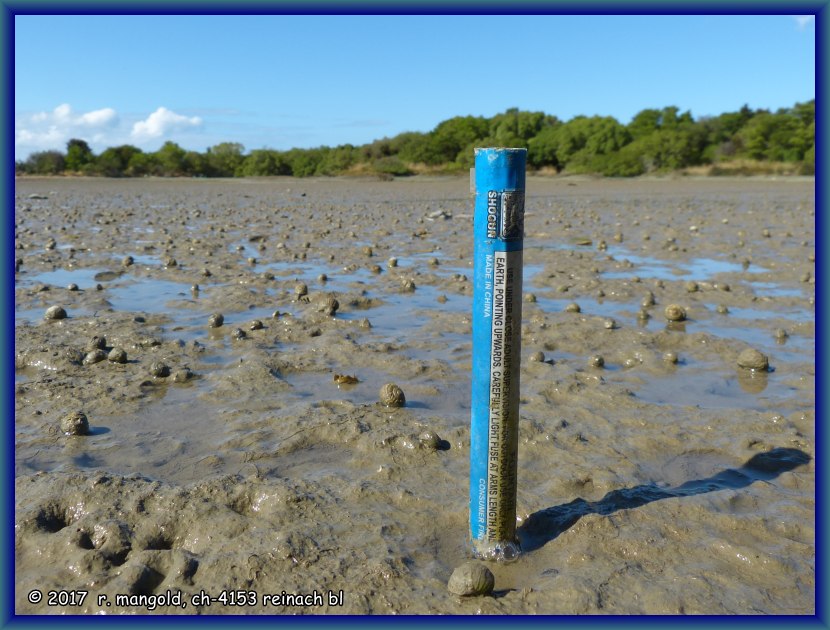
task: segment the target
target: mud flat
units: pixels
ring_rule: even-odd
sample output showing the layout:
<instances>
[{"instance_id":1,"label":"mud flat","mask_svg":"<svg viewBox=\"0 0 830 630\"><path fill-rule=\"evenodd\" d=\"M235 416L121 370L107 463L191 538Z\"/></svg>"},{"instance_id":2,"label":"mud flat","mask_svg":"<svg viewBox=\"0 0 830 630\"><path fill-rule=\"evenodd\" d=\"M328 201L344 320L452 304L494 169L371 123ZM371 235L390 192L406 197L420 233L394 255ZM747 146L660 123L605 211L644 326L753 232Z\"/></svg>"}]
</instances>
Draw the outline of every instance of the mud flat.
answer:
<instances>
[{"instance_id":1,"label":"mud flat","mask_svg":"<svg viewBox=\"0 0 830 630\"><path fill-rule=\"evenodd\" d=\"M466 177L379 182L346 180L18 180L15 205L15 608L19 614L812 614L815 609L814 459L815 455L815 205L813 180L608 180L528 178L518 512L523 556L511 565L488 565L496 579L491 596L461 598L446 589L451 572L466 561L472 270L472 207ZM383 406L378 391L393 382L406 394L403 408ZM74 591L73 596L48 607L47 591Z\"/></svg>"}]
</instances>

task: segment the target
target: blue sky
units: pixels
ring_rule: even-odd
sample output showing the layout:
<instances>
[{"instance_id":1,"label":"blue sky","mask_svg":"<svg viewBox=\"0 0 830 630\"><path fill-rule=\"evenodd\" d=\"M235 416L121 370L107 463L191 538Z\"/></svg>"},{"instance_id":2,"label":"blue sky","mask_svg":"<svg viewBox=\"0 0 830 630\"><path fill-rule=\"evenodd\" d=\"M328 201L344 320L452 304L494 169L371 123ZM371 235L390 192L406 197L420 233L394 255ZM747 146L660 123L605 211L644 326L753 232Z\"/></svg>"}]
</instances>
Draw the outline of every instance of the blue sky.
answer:
<instances>
[{"instance_id":1,"label":"blue sky","mask_svg":"<svg viewBox=\"0 0 830 630\"><path fill-rule=\"evenodd\" d=\"M549 113L565 121L577 115L609 115L626 124L641 109L674 105L698 118L743 107L775 109L815 98L815 20L810 16L72 16L17 15L15 19L15 158L22 159L35 150L64 149L69 138L85 138L97 153L110 145L131 144L152 152L169 139L197 152L224 141L241 142L246 150L363 143L407 131L430 131L441 121L457 115L492 116L511 107Z\"/></svg>"}]
</instances>

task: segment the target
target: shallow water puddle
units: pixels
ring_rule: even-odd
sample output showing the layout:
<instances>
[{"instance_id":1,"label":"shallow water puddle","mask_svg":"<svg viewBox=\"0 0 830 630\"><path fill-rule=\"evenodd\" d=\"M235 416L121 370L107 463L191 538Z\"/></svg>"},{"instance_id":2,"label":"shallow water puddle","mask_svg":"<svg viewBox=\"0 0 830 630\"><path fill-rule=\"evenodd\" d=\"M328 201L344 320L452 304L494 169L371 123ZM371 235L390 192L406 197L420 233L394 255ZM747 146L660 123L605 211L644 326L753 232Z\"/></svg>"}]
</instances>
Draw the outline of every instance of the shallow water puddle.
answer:
<instances>
[{"instance_id":1,"label":"shallow water puddle","mask_svg":"<svg viewBox=\"0 0 830 630\"><path fill-rule=\"evenodd\" d=\"M141 473L156 478L179 482L194 481L241 465L241 461L221 462L215 457L216 446L226 439L228 431L222 408L201 401L195 393L206 388L206 383L197 382L190 385L158 385L162 398L150 402L136 415L99 416L90 424L91 436L61 440L63 444L60 449L36 448L19 448L18 460L31 470L71 470L77 468L96 468L121 474Z\"/></svg>"},{"instance_id":2,"label":"shallow water puddle","mask_svg":"<svg viewBox=\"0 0 830 630\"><path fill-rule=\"evenodd\" d=\"M572 298L553 298L537 294L535 305L546 313L564 312L567 305L574 302L580 305L581 313L573 313L573 317L588 316L612 317L623 319L633 325L636 321L636 309L634 305L610 300L598 300L584 297ZM533 303L524 306L524 314L528 313L532 307Z\"/></svg>"},{"instance_id":3,"label":"shallow water puddle","mask_svg":"<svg viewBox=\"0 0 830 630\"><path fill-rule=\"evenodd\" d=\"M729 316L735 318L753 321L762 320L772 320L776 319L789 320L797 322L807 322L815 320L815 312L810 309L791 306L782 308L784 310L772 310L755 308L733 307L729 308Z\"/></svg>"},{"instance_id":4,"label":"shallow water puddle","mask_svg":"<svg viewBox=\"0 0 830 630\"><path fill-rule=\"evenodd\" d=\"M161 257L147 254L132 254L133 261L135 265L150 267L155 266L161 266L162 262Z\"/></svg>"},{"instance_id":5,"label":"shallow water puddle","mask_svg":"<svg viewBox=\"0 0 830 630\"><path fill-rule=\"evenodd\" d=\"M804 291L799 288L785 288L776 283L770 282L750 282L749 284L755 294L759 296L774 297L804 297Z\"/></svg>"},{"instance_id":6,"label":"shallow water puddle","mask_svg":"<svg viewBox=\"0 0 830 630\"><path fill-rule=\"evenodd\" d=\"M636 275L644 277L666 280L710 280L718 274L735 273L748 273L753 274L769 272L767 269L754 265L745 266L741 263L707 258L694 258L684 263L662 260L657 258L635 254L624 248L618 247L610 247L607 252L619 262L629 261L634 266L624 270L603 273L603 277L623 279Z\"/></svg>"},{"instance_id":7,"label":"shallow water puddle","mask_svg":"<svg viewBox=\"0 0 830 630\"><path fill-rule=\"evenodd\" d=\"M776 374L741 370L726 373L714 366L693 371L687 366L678 368L673 376L650 378L637 387L634 393L637 398L653 404L673 406L687 406L705 409L739 409L766 410L780 407L786 400L798 395L798 390L783 384Z\"/></svg>"},{"instance_id":8,"label":"shallow water puddle","mask_svg":"<svg viewBox=\"0 0 830 630\"><path fill-rule=\"evenodd\" d=\"M95 278L105 270L93 268L91 269L84 268L82 269L58 269L22 278L18 284L22 287L31 286L38 284L42 284L66 287L73 282L78 285L79 289L94 289L100 280Z\"/></svg>"},{"instance_id":9,"label":"shallow water puddle","mask_svg":"<svg viewBox=\"0 0 830 630\"><path fill-rule=\"evenodd\" d=\"M366 467L366 462L356 455L347 450L331 444L319 444L281 455L271 462L272 469L264 477L277 477L320 481L328 477L335 477L339 478L348 477L353 479L357 469ZM365 474L370 471L364 470ZM269 467L266 463L265 468Z\"/></svg>"},{"instance_id":10,"label":"shallow water puddle","mask_svg":"<svg viewBox=\"0 0 830 630\"><path fill-rule=\"evenodd\" d=\"M378 405L378 393L382 385L390 380L388 374L372 368L357 366L343 372L359 379L358 383L351 385L338 385L333 378L335 371L319 373L309 372L301 372L286 374L284 378L295 389L290 393L281 397L290 398L296 397L301 401L307 403L322 400L344 400L355 405ZM448 383L430 376L428 371L422 378L410 379L404 384L406 399L406 408L411 411L416 418L440 415L443 421L454 426L469 422L470 406L469 382Z\"/></svg>"},{"instance_id":11,"label":"shallow water puddle","mask_svg":"<svg viewBox=\"0 0 830 630\"><path fill-rule=\"evenodd\" d=\"M110 288L108 298L114 309L121 311L135 311L153 313L166 313L172 315L171 310L179 310L169 308L169 303L173 300L191 297L190 286L186 284L164 280L152 279L143 279L123 285Z\"/></svg>"}]
</instances>

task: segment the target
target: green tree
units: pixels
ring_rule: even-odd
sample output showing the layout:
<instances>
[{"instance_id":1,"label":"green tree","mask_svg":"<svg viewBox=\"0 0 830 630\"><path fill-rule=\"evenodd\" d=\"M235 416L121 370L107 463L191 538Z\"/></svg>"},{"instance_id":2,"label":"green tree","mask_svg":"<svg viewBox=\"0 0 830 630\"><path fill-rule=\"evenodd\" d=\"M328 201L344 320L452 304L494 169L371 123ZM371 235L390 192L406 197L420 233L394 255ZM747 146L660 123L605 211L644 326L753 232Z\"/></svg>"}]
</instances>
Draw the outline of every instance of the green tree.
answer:
<instances>
[{"instance_id":1,"label":"green tree","mask_svg":"<svg viewBox=\"0 0 830 630\"><path fill-rule=\"evenodd\" d=\"M372 167L375 172L395 176L404 176L412 174L411 170L396 156L386 156L374 161Z\"/></svg>"},{"instance_id":2,"label":"green tree","mask_svg":"<svg viewBox=\"0 0 830 630\"><path fill-rule=\"evenodd\" d=\"M97 158L95 169L98 174L108 177L121 177L127 175L128 167L133 156L142 153L140 149L131 145L121 145L121 146L109 148L103 151Z\"/></svg>"},{"instance_id":3,"label":"green tree","mask_svg":"<svg viewBox=\"0 0 830 630\"><path fill-rule=\"evenodd\" d=\"M208 148L205 156L206 162L205 172L201 174L217 177L232 177L240 167L244 160L244 147L241 143L224 142Z\"/></svg>"},{"instance_id":4,"label":"green tree","mask_svg":"<svg viewBox=\"0 0 830 630\"><path fill-rule=\"evenodd\" d=\"M466 156L461 154L471 145L479 142L489 136L489 121L480 117L467 116L452 118L439 124L431 134L432 150L429 157L435 161L427 161L428 164L452 163Z\"/></svg>"},{"instance_id":5,"label":"green tree","mask_svg":"<svg viewBox=\"0 0 830 630\"><path fill-rule=\"evenodd\" d=\"M201 153L194 151L186 151L185 155L184 168L182 175L187 175L195 177L215 177L220 176L212 168L209 162L209 155L206 153Z\"/></svg>"},{"instance_id":6,"label":"green tree","mask_svg":"<svg viewBox=\"0 0 830 630\"><path fill-rule=\"evenodd\" d=\"M161 173L161 167L154 154L146 153L139 151L130 156L125 173L129 177L139 177L157 175Z\"/></svg>"},{"instance_id":7,"label":"green tree","mask_svg":"<svg viewBox=\"0 0 830 630\"><path fill-rule=\"evenodd\" d=\"M32 153L22 164L22 172L29 174L40 175L56 175L62 173L65 168L65 155L59 151L50 150Z\"/></svg>"},{"instance_id":8,"label":"green tree","mask_svg":"<svg viewBox=\"0 0 830 630\"><path fill-rule=\"evenodd\" d=\"M489 120L489 136L494 139L495 146L514 147L527 147L530 139L536 136L546 127L553 126L558 122L556 118L540 112L527 112L521 111L516 108L512 108L501 114L496 115Z\"/></svg>"},{"instance_id":9,"label":"green tree","mask_svg":"<svg viewBox=\"0 0 830 630\"><path fill-rule=\"evenodd\" d=\"M288 151L284 154L286 160L290 166L291 174L296 177L307 177L315 175L317 169L324 157L324 152L328 147L321 147L313 149L301 149L295 148Z\"/></svg>"},{"instance_id":10,"label":"green tree","mask_svg":"<svg viewBox=\"0 0 830 630\"><path fill-rule=\"evenodd\" d=\"M347 144L330 149L326 148L323 152L322 158L316 169L315 174L320 175L336 175L348 170L351 166L359 161L360 153L353 145Z\"/></svg>"},{"instance_id":11,"label":"green tree","mask_svg":"<svg viewBox=\"0 0 830 630\"><path fill-rule=\"evenodd\" d=\"M67 144L67 151L65 161L65 170L77 172L83 171L86 167L94 162L94 156L92 151L86 141L79 139L70 139Z\"/></svg>"},{"instance_id":12,"label":"green tree","mask_svg":"<svg viewBox=\"0 0 830 630\"><path fill-rule=\"evenodd\" d=\"M237 174L246 177L265 176L288 175L292 174L290 165L283 155L276 151L268 149L253 150L244 160Z\"/></svg>"},{"instance_id":13,"label":"green tree","mask_svg":"<svg viewBox=\"0 0 830 630\"><path fill-rule=\"evenodd\" d=\"M177 144L171 141L166 141L159 150L155 152L155 157L160 168L160 174L166 176L180 176L186 174L188 171L187 152Z\"/></svg>"},{"instance_id":14,"label":"green tree","mask_svg":"<svg viewBox=\"0 0 830 630\"><path fill-rule=\"evenodd\" d=\"M773 114L765 111L756 115L736 134L741 139L743 155L752 159L791 162L798 162L803 160L805 154L812 144L801 119L788 111Z\"/></svg>"},{"instance_id":15,"label":"green tree","mask_svg":"<svg viewBox=\"0 0 830 630\"><path fill-rule=\"evenodd\" d=\"M559 161L557 152L558 144L558 127L547 127L528 141L528 150L527 161L529 166L537 169L548 166L561 170L561 165Z\"/></svg>"},{"instance_id":16,"label":"green tree","mask_svg":"<svg viewBox=\"0 0 830 630\"><path fill-rule=\"evenodd\" d=\"M631 137L635 140L652 134L660 128L661 112L656 109L645 109L635 115L627 127Z\"/></svg>"},{"instance_id":17,"label":"green tree","mask_svg":"<svg viewBox=\"0 0 830 630\"><path fill-rule=\"evenodd\" d=\"M395 154L404 162L415 164L433 164L440 163L441 159L432 141L431 135L417 132L406 132L394 138L390 141L390 146L391 154Z\"/></svg>"}]
</instances>

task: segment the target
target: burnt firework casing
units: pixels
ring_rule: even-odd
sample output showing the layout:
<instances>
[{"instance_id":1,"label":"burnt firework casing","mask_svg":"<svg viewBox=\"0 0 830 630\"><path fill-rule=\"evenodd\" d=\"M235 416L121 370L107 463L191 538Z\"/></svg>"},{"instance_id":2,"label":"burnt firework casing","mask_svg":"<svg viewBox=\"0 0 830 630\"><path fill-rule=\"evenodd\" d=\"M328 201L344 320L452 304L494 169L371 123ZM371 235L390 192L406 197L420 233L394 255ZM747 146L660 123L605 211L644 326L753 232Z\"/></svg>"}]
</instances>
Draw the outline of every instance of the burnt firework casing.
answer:
<instances>
[{"instance_id":1,"label":"burnt firework casing","mask_svg":"<svg viewBox=\"0 0 830 630\"><path fill-rule=\"evenodd\" d=\"M470 535L473 552L477 557L498 560L513 560L520 552L516 531L516 511L521 340L523 251L526 149L476 148L475 156L474 269L471 425Z\"/></svg>"}]
</instances>

